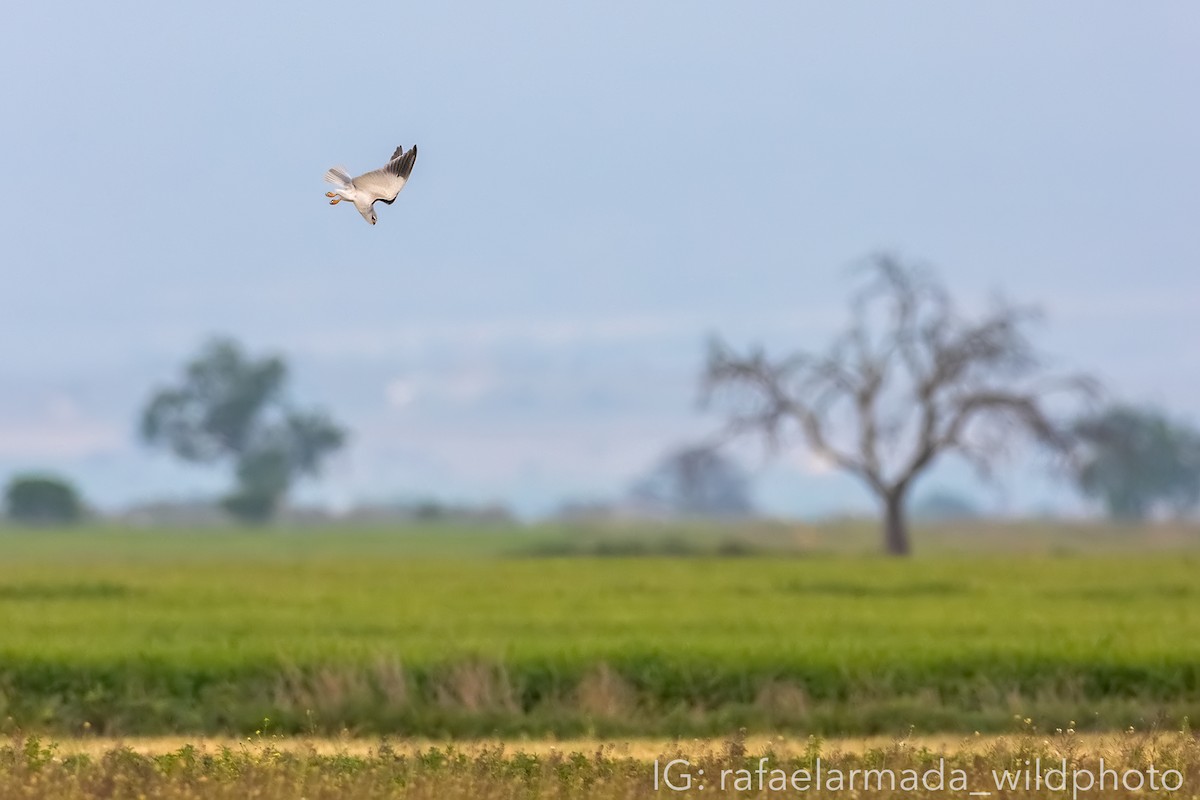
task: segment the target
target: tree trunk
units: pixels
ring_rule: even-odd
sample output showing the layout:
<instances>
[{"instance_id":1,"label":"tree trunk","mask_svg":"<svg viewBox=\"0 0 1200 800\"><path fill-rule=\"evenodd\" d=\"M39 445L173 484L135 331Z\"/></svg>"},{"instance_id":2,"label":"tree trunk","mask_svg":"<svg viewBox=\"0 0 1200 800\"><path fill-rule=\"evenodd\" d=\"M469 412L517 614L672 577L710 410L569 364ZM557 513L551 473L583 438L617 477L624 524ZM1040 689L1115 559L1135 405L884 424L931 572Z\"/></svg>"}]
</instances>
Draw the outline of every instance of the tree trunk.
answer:
<instances>
[{"instance_id":1,"label":"tree trunk","mask_svg":"<svg viewBox=\"0 0 1200 800\"><path fill-rule=\"evenodd\" d=\"M901 491L893 491L884 495L884 540L885 552L891 556L908 556L911 551L905 509L905 493Z\"/></svg>"}]
</instances>

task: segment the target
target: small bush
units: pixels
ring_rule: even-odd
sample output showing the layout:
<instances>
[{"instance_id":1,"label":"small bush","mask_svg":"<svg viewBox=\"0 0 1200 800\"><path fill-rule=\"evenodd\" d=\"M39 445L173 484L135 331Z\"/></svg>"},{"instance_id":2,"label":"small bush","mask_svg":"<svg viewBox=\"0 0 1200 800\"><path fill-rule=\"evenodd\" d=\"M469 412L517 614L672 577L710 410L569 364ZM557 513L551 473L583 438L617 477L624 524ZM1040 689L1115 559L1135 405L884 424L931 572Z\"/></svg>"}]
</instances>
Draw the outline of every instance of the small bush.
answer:
<instances>
[{"instance_id":1,"label":"small bush","mask_svg":"<svg viewBox=\"0 0 1200 800\"><path fill-rule=\"evenodd\" d=\"M14 478L9 484L5 492L5 509L7 517L22 524L38 524L47 525L75 523L84 517L84 506L75 488L66 481L50 476L27 475Z\"/></svg>"}]
</instances>

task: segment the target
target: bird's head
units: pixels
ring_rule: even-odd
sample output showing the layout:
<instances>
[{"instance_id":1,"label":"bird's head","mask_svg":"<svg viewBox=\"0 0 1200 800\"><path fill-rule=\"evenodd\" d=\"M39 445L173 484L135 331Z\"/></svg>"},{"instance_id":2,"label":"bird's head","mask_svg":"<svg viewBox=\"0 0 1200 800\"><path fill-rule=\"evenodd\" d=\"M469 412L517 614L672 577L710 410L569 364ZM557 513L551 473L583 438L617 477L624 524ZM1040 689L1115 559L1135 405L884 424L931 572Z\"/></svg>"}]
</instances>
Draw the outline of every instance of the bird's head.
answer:
<instances>
[{"instance_id":1,"label":"bird's head","mask_svg":"<svg viewBox=\"0 0 1200 800\"><path fill-rule=\"evenodd\" d=\"M376 225L377 219L376 214L372 208L368 207L366 210L360 209L360 213L367 222L372 225Z\"/></svg>"}]
</instances>

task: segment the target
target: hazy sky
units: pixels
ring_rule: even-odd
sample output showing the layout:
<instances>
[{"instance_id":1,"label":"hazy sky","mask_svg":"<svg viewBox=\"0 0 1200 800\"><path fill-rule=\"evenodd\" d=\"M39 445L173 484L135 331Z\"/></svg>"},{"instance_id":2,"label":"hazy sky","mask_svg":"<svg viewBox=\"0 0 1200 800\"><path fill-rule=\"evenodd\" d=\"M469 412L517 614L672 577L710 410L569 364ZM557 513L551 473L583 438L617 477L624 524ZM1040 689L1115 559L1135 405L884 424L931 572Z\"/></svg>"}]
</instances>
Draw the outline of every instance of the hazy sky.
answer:
<instances>
[{"instance_id":1,"label":"hazy sky","mask_svg":"<svg viewBox=\"0 0 1200 800\"><path fill-rule=\"evenodd\" d=\"M509 498L529 514L550 509L561 497L612 494L666 447L714 428L694 407L695 382L708 332L777 349L820 345L840 321L849 263L882 247L934 264L964 301L981 302L992 289L1045 308L1044 346L1065 365L1097 371L1117 395L1160 403L1195 420L1200 406L1200 123L1200 6L1191 2L1086 2L1054 3L373 3L10 3L0 30L0 139L7 190L0 199L0 477L33 466L68 473L100 505L213 491L225 478L144 452L132 435L139 405L208 335L225 332L292 357L298 398L326 406L355 430L354 444L304 496L333 502L429 494L461 499ZM372 228L351 208L327 206L321 174L335 163L363 172L416 142L421 154L408 187ZM762 499L772 510L811 513L865 501L847 478L816 475L798 455L766 471ZM1010 479L1004 501L1016 509L1044 503L1048 487ZM971 485L949 464L927 484Z\"/></svg>"}]
</instances>

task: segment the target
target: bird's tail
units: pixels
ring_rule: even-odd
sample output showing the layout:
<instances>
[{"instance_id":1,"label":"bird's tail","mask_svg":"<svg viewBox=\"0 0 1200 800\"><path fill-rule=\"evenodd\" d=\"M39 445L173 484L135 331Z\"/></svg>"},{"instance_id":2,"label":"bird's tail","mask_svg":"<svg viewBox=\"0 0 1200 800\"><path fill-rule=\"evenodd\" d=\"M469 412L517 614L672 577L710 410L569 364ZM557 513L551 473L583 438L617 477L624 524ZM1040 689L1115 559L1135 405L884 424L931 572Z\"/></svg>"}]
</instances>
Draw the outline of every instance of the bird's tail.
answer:
<instances>
[{"instance_id":1,"label":"bird's tail","mask_svg":"<svg viewBox=\"0 0 1200 800\"><path fill-rule=\"evenodd\" d=\"M324 180L329 183L339 188L345 189L350 188L352 178L341 168L335 167L330 169L325 173Z\"/></svg>"}]
</instances>

